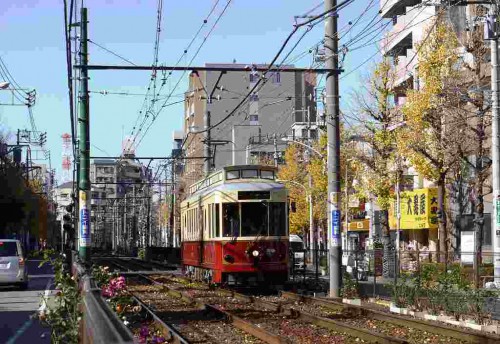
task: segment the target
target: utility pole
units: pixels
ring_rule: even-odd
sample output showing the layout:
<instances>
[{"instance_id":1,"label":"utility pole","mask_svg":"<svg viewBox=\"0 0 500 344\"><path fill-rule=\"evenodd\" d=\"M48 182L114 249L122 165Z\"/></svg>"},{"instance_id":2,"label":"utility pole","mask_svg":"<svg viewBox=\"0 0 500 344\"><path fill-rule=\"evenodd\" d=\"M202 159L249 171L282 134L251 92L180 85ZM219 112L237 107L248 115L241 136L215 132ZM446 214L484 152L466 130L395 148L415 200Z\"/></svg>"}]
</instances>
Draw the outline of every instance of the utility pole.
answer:
<instances>
[{"instance_id":1,"label":"utility pole","mask_svg":"<svg viewBox=\"0 0 500 344\"><path fill-rule=\"evenodd\" d=\"M152 245L151 224L151 219L150 221L151 213L151 197L150 190L148 187L147 212L146 226L147 232L147 246L145 247L151 247Z\"/></svg>"},{"instance_id":2,"label":"utility pole","mask_svg":"<svg viewBox=\"0 0 500 344\"><path fill-rule=\"evenodd\" d=\"M277 144L276 133L273 134L274 144L274 161L275 167L278 167L278 155Z\"/></svg>"},{"instance_id":3,"label":"utility pole","mask_svg":"<svg viewBox=\"0 0 500 344\"><path fill-rule=\"evenodd\" d=\"M326 75L326 118L328 143L327 148L328 182L328 193L330 208L328 215L330 241L329 252L329 264L330 282L329 297L340 297L341 273L341 266L340 211L340 158L339 103L338 51L337 20L337 12L330 12L327 16L325 23L325 38L324 42L326 58L326 68L328 71ZM325 11L330 11L337 6L337 0L325 0Z\"/></svg>"},{"instance_id":4,"label":"utility pole","mask_svg":"<svg viewBox=\"0 0 500 344\"><path fill-rule=\"evenodd\" d=\"M499 71L498 50L497 19L497 7L496 2L491 2L490 12L487 17L485 28L485 39L490 40L491 58L491 82L492 104L492 143L491 147L492 165L493 204L492 225L492 239L494 259L494 281L500 284L500 191L500 154L499 109L500 105L499 100Z\"/></svg>"},{"instance_id":5,"label":"utility pole","mask_svg":"<svg viewBox=\"0 0 500 344\"><path fill-rule=\"evenodd\" d=\"M90 148L89 125L89 107L88 84L88 71L85 67L88 65L87 42L87 8L81 8L81 14L80 27L81 31L80 50L80 63L82 66L81 73L79 103L80 109L78 118L79 140L79 154L80 170L78 182L79 196L79 213L80 217L79 226L79 255L82 260L88 262L90 261L91 229L89 212L90 206L90 190L89 169L90 161L89 156Z\"/></svg>"},{"instance_id":6,"label":"utility pole","mask_svg":"<svg viewBox=\"0 0 500 344\"><path fill-rule=\"evenodd\" d=\"M127 201L127 189L125 192L125 199L124 201L125 205L123 209L123 217L122 230L123 240L119 240L123 242L123 249L126 253L126 247L128 243L129 240L128 239L129 236L127 222L127 215L128 211L127 206L128 206Z\"/></svg>"},{"instance_id":7,"label":"utility pole","mask_svg":"<svg viewBox=\"0 0 500 344\"><path fill-rule=\"evenodd\" d=\"M204 120L204 124L205 128L204 137L205 142L204 143L204 154L205 158L204 163L204 173L206 177L210 174L211 166L211 148L210 144L211 136L211 132L210 128L211 124L210 118L211 116L210 112L208 108L211 103L212 102L210 97L208 97L206 107L207 105L207 109L205 113Z\"/></svg>"}]
</instances>

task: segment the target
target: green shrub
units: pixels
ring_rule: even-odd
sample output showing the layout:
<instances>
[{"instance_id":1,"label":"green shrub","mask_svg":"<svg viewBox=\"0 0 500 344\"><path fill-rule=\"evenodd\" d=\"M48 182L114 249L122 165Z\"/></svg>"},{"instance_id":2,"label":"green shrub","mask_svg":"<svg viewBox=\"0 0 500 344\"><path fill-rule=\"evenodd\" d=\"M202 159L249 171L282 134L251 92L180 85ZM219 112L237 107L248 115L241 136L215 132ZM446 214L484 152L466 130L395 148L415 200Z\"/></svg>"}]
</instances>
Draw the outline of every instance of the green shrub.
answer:
<instances>
[{"instance_id":1,"label":"green shrub","mask_svg":"<svg viewBox=\"0 0 500 344\"><path fill-rule=\"evenodd\" d=\"M343 285L341 291L342 298L353 299L359 298L358 287L358 285L356 281L352 278L350 274L346 273L344 273L343 280Z\"/></svg>"},{"instance_id":2,"label":"green shrub","mask_svg":"<svg viewBox=\"0 0 500 344\"><path fill-rule=\"evenodd\" d=\"M458 322L462 317L462 316L466 314L468 309L468 300L470 296L471 291L457 289L459 290L455 290L446 292L442 292L444 304L444 309L448 315L453 315Z\"/></svg>"},{"instance_id":3,"label":"green shrub","mask_svg":"<svg viewBox=\"0 0 500 344\"><path fill-rule=\"evenodd\" d=\"M320 257L319 261L319 265L322 267L326 268L328 265L328 258L327 256L323 256L321 257Z\"/></svg>"},{"instance_id":4,"label":"green shrub","mask_svg":"<svg viewBox=\"0 0 500 344\"><path fill-rule=\"evenodd\" d=\"M143 248L139 248L138 251L138 258L142 260L146 259L145 258L145 249Z\"/></svg>"},{"instance_id":5,"label":"green shrub","mask_svg":"<svg viewBox=\"0 0 500 344\"><path fill-rule=\"evenodd\" d=\"M392 301L396 307L405 308L415 303L416 288L411 278L408 274L403 273L396 283L390 284L388 286L391 292Z\"/></svg>"}]
</instances>

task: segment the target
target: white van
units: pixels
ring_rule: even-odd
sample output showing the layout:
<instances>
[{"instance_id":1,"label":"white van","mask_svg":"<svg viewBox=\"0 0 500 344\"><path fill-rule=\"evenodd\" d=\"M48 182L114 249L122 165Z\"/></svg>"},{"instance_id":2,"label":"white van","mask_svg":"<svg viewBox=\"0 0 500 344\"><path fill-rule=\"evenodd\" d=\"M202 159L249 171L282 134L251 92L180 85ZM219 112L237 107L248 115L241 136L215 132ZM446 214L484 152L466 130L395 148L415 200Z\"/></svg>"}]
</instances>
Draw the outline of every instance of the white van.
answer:
<instances>
[{"instance_id":1,"label":"white van","mask_svg":"<svg viewBox=\"0 0 500 344\"><path fill-rule=\"evenodd\" d=\"M289 235L290 255L290 264L294 264L294 269L305 269L305 250L304 243L300 236L291 234Z\"/></svg>"},{"instance_id":2,"label":"white van","mask_svg":"<svg viewBox=\"0 0 500 344\"><path fill-rule=\"evenodd\" d=\"M21 242L19 240L7 239L0 239L0 285L16 285L26 290L28 286L28 274L25 257L23 253Z\"/></svg>"}]
</instances>

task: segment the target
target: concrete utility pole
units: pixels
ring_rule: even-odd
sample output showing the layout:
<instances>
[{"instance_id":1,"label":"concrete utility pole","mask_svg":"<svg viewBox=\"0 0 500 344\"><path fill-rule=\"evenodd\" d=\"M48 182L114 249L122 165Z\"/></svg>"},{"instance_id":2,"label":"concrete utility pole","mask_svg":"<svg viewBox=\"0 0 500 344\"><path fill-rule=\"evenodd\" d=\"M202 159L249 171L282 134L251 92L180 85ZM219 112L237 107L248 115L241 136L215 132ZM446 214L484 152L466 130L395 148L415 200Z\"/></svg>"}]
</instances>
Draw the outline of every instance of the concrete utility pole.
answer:
<instances>
[{"instance_id":1,"label":"concrete utility pole","mask_svg":"<svg viewBox=\"0 0 500 344\"><path fill-rule=\"evenodd\" d=\"M492 2L485 26L485 39L490 40L491 56L491 80L492 102L492 143L491 147L492 165L493 204L492 229L494 264L494 281L500 284L500 192L500 154L499 109L500 105L499 100L499 78L498 49L497 18L497 6L495 2Z\"/></svg>"},{"instance_id":2,"label":"concrete utility pole","mask_svg":"<svg viewBox=\"0 0 500 344\"><path fill-rule=\"evenodd\" d=\"M276 133L273 134L274 153L274 163L275 167L278 167L278 153L277 144Z\"/></svg>"},{"instance_id":3,"label":"concrete utility pole","mask_svg":"<svg viewBox=\"0 0 500 344\"><path fill-rule=\"evenodd\" d=\"M91 229L89 212L91 199L89 173L90 160L89 156L90 150L89 123L89 106L88 83L88 70L84 67L88 65L87 42L87 8L81 8L81 14L80 27L81 31L80 50L80 64L82 64L80 86L81 90L79 95L80 109L78 118L79 140L79 154L80 170L78 182L79 194L79 213L80 217L79 226L79 256L84 261L90 261Z\"/></svg>"},{"instance_id":4,"label":"concrete utility pole","mask_svg":"<svg viewBox=\"0 0 500 344\"><path fill-rule=\"evenodd\" d=\"M210 119L211 115L209 110L207 108L204 118L204 126L206 131L204 133L204 154L205 158L204 163L204 172L205 176L209 175L211 171L211 148L210 144L211 136L211 130L209 130L211 123ZM208 108L211 103L211 99L209 98L206 105L207 107Z\"/></svg>"},{"instance_id":5,"label":"concrete utility pole","mask_svg":"<svg viewBox=\"0 0 500 344\"><path fill-rule=\"evenodd\" d=\"M330 12L325 22L325 40L326 68L328 71L326 75L326 118L328 142L327 147L328 181L328 192L330 207L329 216L329 233L330 237L329 256L330 288L329 293L330 297L340 297L341 273L341 266L340 211L341 198L340 191L340 142L339 119L340 110L339 107L339 89L338 64L337 12ZM331 10L337 6L337 0L325 0L325 11Z\"/></svg>"}]
</instances>

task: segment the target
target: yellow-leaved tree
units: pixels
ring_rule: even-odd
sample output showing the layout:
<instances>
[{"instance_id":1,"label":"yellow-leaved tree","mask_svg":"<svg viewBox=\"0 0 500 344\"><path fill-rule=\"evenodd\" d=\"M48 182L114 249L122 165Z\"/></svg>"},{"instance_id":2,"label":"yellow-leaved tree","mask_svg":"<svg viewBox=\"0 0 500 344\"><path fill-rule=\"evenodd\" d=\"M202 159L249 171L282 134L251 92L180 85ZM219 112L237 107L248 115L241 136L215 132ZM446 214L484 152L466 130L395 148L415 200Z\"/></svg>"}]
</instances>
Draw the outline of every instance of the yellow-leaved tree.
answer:
<instances>
[{"instance_id":1,"label":"yellow-leaved tree","mask_svg":"<svg viewBox=\"0 0 500 344\"><path fill-rule=\"evenodd\" d=\"M426 37L418 47L418 68L419 88L407 92L407 101L402 109L406 125L398 130L397 140L399 150L402 156L406 157L419 174L436 184L438 189L438 229L437 244L439 252L447 252L449 243L444 199L447 174L461 161L459 149L460 130L463 126L464 119L458 115L456 109L462 105L460 97L462 86L460 80L461 61L457 51L458 43L454 30L439 16L436 21L428 31Z\"/></svg>"},{"instance_id":2,"label":"yellow-leaved tree","mask_svg":"<svg viewBox=\"0 0 500 344\"><path fill-rule=\"evenodd\" d=\"M356 163L361 170L363 177L359 179L358 192L369 198L375 199L380 208L380 220L382 232L382 241L386 257L390 256L391 241L390 243L389 210L394 196L393 187L396 182L398 168L396 158L396 134L394 129L401 120L401 113L394 104L393 98L395 86L396 75L391 62L387 56L378 64L360 90L354 93L355 104L353 114L359 122L357 141L361 141L357 146ZM390 273L388 264L384 264L383 274L387 277Z\"/></svg>"},{"instance_id":3,"label":"yellow-leaved tree","mask_svg":"<svg viewBox=\"0 0 500 344\"><path fill-rule=\"evenodd\" d=\"M288 145L285 155L285 165L281 166L278 173L278 179L285 183L288 189L290 202L293 202L294 206L294 211L290 211L289 216L289 228L290 234L297 234L301 235L306 233L306 229L309 225L309 212L308 208L307 195L309 191L307 180L307 169L304 165L304 153L302 147L297 144Z\"/></svg>"}]
</instances>

